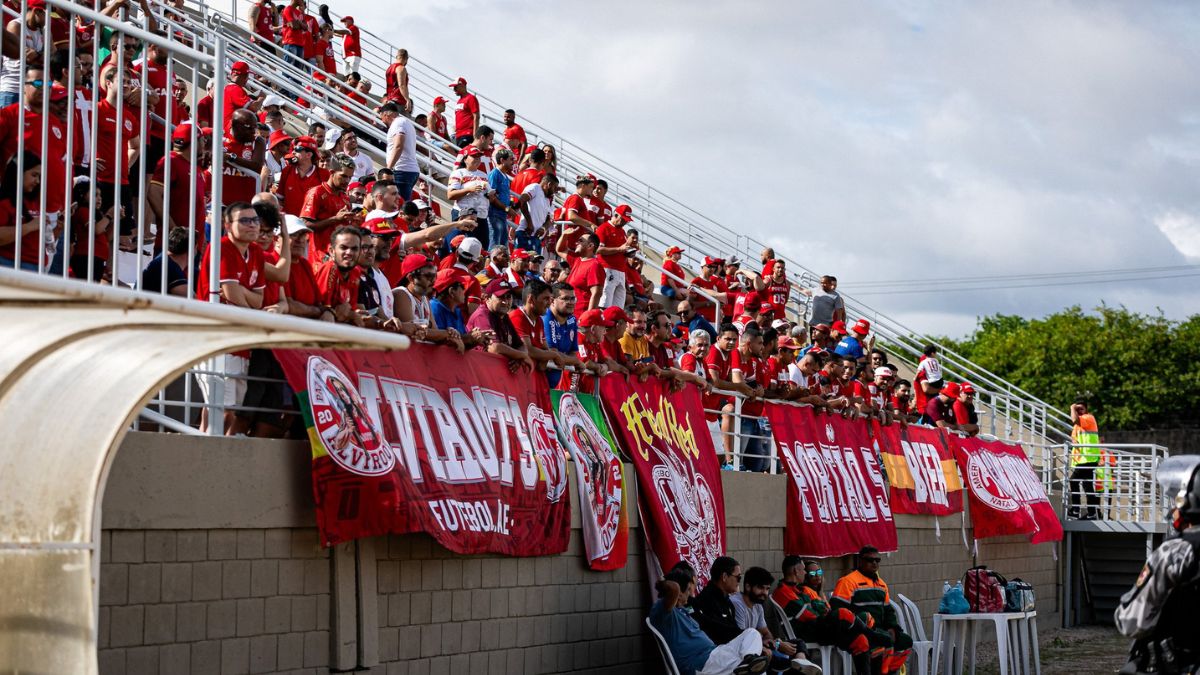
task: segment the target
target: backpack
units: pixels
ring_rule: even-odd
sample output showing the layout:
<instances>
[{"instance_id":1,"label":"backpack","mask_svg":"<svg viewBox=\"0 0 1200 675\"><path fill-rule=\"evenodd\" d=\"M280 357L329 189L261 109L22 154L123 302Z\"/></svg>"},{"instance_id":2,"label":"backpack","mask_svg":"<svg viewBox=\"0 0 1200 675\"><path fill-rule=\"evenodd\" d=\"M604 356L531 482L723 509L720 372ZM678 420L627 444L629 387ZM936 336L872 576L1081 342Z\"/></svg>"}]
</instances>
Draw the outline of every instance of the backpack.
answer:
<instances>
[{"instance_id":1,"label":"backpack","mask_svg":"<svg viewBox=\"0 0 1200 675\"><path fill-rule=\"evenodd\" d=\"M1003 612L1005 608L1005 595L1004 591L1007 581L1002 575L990 570L985 566L978 566L970 569L965 573L962 581L965 596L973 613L984 613Z\"/></svg>"},{"instance_id":2,"label":"backpack","mask_svg":"<svg viewBox=\"0 0 1200 675\"><path fill-rule=\"evenodd\" d=\"M1010 612L1026 612L1033 611L1035 607L1034 591L1032 586L1019 578L1015 578L1006 585L1006 602L1005 611Z\"/></svg>"}]
</instances>

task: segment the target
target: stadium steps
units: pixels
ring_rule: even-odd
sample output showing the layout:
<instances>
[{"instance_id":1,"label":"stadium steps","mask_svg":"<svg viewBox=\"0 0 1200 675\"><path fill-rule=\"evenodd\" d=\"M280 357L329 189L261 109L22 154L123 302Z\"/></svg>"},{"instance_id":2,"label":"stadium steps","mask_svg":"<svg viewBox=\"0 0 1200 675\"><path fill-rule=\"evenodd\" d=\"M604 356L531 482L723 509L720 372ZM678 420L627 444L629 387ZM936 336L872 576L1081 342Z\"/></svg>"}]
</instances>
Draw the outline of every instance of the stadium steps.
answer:
<instances>
[{"instance_id":1,"label":"stadium steps","mask_svg":"<svg viewBox=\"0 0 1200 675\"><path fill-rule=\"evenodd\" d=\"M1120 598L1134 583L1146 559L1146 535L1126 533L1079 533L1077 555L1084 571L1079 581L1087 585L1079 599L1083 606L1079 617L1082 623L1113 624L1113 612L1118 607Z\"/></svg>"}]
</instances>

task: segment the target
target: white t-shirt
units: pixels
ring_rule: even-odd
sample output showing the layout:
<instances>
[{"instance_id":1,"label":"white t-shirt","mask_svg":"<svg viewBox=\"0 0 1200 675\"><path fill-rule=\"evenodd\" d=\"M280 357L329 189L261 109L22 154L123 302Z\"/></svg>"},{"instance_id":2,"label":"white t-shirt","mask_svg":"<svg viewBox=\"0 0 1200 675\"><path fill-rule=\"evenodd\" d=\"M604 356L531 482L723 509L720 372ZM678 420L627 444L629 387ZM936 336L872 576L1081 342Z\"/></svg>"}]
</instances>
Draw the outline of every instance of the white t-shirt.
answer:
<instances>
[{"instance_id":1,"label":"white t-shirt","mask_svg":"<svg viewBox=\"0 0 1200 675\"><path fill-rule=\"evenodd\" d=\"M532 183L524 188L522 194L530 195L527 207L531 218L529 223L523 220L518 230L522 232L532 232L545 223L551 209L551 204L541 187L539 183Z\"/></svg>"},{"instance_id":2,"label":"white t-shirt","mask_svg":"<svg viewBox=\"0 0 1200 675\"><path fill-rule=\"evenodd\" d=\"M460 213L460 219L465 211L472 208L476 210L475 217L480 218L486 218L489 211L489 202L487 198L488 182L487 175L481 171L477 170L472 171L465 168L457 168L450 175L448 183L448 190L454 190L470 188L480 183L484 185L484 192L471 192L453 202Z\"/></svg>"},{"instance_id":3,"label":"white t-shirt","mask_svg":"<svg viewBox=\"0 0 1200 675\"><path fill-rule=\"evenodd\" d=\"M372 159L365 152L359 151L356 154L351 156L355 164L355 171L354 178L358 179L375 173L375 167Z\"/></svg>"},{"instance_id":4,"label":"white t-shirt","mask_svg":"<svg viewBox=\"0 0 1200 675\"><path fill-rule=\"evenodd\" d=\"M808 376L804 375L796 363L793 363L788 365L788 379L799 387L804 388L810 388L812 385L812 376Z\"/></svg>"},{"instance_id":5,"label":"white t-shirt","mask_svg":"<svg viewBox=\"0 0 1200 675\"><path fill-rule=\"evenodd\" d=\"M926 357L919 364L916 371L916 375L924 374L924 381L933 382L943 379L940 363L936 358L930 357ZM915 381L922 378L914 376Z\"/></svg>"},{"instance_id":6,"label":"white t-shirt","mask_svg":"<svg viewBox=\"0 0 1200 675\"><path fill-rule=\"evenodd\" d=\"M416 151L416 132L412 121L403 116L399 116L392 122L387 135L389 151L398 140L397 137L403 134L401 151L392 169L396 171L419 172Z\"/></svg>"}]
</instances>

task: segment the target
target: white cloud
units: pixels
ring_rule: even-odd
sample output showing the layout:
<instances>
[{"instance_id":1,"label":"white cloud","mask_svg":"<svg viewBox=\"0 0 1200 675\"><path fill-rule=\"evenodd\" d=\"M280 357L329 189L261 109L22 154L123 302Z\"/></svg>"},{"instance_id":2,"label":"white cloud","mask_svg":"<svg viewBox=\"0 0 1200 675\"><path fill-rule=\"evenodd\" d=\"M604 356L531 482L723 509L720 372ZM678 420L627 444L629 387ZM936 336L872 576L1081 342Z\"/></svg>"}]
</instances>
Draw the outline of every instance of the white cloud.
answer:
<instances>
[{"instance_id":1,"label":"white cloud","mask_svg":"<svg viewBox=\"0 0 1200 675\"><path fill-rule=\"evenodd\" d=\"M1162 233L1180 253L1191 259L1200 259L1200 219L1188 214L1176 211L1169 211L1155 219L1155 224Z\"/></svg>"}]
</instances>

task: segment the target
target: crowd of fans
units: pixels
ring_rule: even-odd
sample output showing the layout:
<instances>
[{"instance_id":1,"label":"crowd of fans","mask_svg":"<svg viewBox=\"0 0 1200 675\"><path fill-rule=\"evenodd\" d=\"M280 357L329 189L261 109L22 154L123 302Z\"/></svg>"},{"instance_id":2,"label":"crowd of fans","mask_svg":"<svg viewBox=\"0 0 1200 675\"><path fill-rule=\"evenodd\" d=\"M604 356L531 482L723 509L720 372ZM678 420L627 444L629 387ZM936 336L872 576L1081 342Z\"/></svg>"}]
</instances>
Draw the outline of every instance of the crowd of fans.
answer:
<instances>
[{"instance_id":1,"label":"crowd of fans","mask_svg":"<svg viewBox=\"0 0 1200 675\"><path fill-rule=\"evenodd\" d=\"M507 358L512 370L535 372L552 386L590 391L605 372L703 387L710 423L724 431L724 465L766 471L771 453L763 400L805 403L830 414L875 416L885 423L921 421L975 433L972 386L944 382L934 349L929 348L913 383L901 380L863 317L849 324L834 276L823 277L818 288L800 288L770 248L753 267L738 259L705 257L696 275L683 268L679 246L664 250L658 285L645 267L654 257L639 237L632 207L607 200L608 184L594 175L559 176L554 147L531 142L510 109L501 132L488 127L464 77L447 84L452 98L436 97L421 115L409 87L407 50L399 50L376 99L361 71L360 30L351 16L334 25L323 5L314 17L303 0L279 7L267 0L255 4L248 17L254 43L375 112L372 120L346 108L314 117L297 133L290 133L285 112L304 108L312 92L273 86L245 61L232 62L223 94L224 129L213 130L213 92L191 94L183 77L167 82L168 49L93 24L33 0L24 16L6 15L0 82L0 163L6 167L0 201L0 264L113 282L112 253L154 243L141 276L141 288L255 309L396 332L462 352L477 348ZM262 410L286 405L289 396L259 379L276 373L270 359L238 354L226 357L222 403L231 408ZM288 425L278 415L246 411L225 420L229 433L280 435ZM222 205L212 205L214 152L223 152ZM220 246L218 297L209 298L211 245ZM440 175L429 147L456 154L454 169ZM109 0L102 12L116 18L131 10L127 0ZM381 136L382 167L359 146ZM137 0L149 31L161 31L147 0ZM788 312L802 295L810 299L807 321ZM66 122L73 114L73 157L66 157ZM23 160L17 162L18 121L24 108ZM223 223L220 234L208 231L214 209ZM201 377L206 396L215 396L213 376ZM48 20L53 44L43 44L41 28ZM342 37L342 69L331 44ZM13 39L27 52L23 73ZM421 176L444 177L445 191ZM136 227L139 210L154 227ZM49 72L42 69L46 49L52 50ZM453 128L443 114L453 100ZM435 196L451 206L444 215Z\"/></svg>"}]
</instances>

